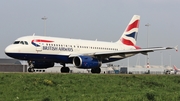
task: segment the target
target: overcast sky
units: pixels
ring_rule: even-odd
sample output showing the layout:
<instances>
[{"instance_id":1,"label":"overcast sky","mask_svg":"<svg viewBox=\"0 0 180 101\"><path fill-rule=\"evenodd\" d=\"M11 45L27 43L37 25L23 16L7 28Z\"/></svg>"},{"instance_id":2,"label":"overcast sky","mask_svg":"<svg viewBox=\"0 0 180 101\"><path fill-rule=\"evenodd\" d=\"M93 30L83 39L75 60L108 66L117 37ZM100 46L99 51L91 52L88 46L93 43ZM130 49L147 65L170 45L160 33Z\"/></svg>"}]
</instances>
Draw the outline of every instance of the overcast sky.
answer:
<instances>
[{"instance_id":1,"label":"overcast sky","mask_svg":"<svg viewBox=\"0 0 180 101\"><path fill-rule=\"evenodd\" d=\"M22 36L32 35L34 32L37 35L44 35L44 22L41 18L45 16L48 18L46 22L46 35L48 36L63 37L83 39L93 40L97 39L103 41L117 41L123 32L133 15L137 14L141 16L137 45L143 47L147 47L147 33L148 31L149 46L175 46L180 44L180 25L179 27L180 19L180 0L1 0L0 7L0 46L0 58L8 58L4 53L5 47L14 42L15 39ZM168 65L173 64L180 68L180 52L176 52L175 50L168 50L164 51L158 51L150 54L150 65L162 65L162 60L164 65ZM129 58L129 63L131 66L136 64L145 65L146 56L141 54ZM127 65L127 59L126 59L117 62L114 64ZM148 30L145 24L150 23ZM161 58L163 56L163 60Z\"/></svg>"}]
</instances>

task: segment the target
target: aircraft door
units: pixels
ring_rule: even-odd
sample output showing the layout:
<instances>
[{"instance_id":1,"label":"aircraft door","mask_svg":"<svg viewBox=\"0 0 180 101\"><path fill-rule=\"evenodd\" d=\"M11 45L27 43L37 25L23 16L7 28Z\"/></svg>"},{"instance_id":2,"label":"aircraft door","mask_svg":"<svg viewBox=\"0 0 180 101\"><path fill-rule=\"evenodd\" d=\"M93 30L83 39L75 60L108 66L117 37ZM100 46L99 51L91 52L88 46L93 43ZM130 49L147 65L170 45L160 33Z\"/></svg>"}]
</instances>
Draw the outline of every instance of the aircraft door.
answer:
<instances>
[{"instance_id":1,"label":"aircraft door","mask_svg":"<svg viewBox=\"0 0 180 101\"><path fill-rule=\"evenodd\" d=\"M42 50L42 45L41 45L37 47L36 46L36 51L39 52L43 51Z\"/></svg>"},{"instance_id":2,"label":"aircraft door","mask_svg":"<svg viewBox=\"0 0 180 101\"><path fill-rule=\"evenodd\" d=\"M43 43L42 44L41 39L34 39L34 45L36 46L36 50L37 52L41 52L42 51L42 47Z\"/></svg>"}]
</instances>

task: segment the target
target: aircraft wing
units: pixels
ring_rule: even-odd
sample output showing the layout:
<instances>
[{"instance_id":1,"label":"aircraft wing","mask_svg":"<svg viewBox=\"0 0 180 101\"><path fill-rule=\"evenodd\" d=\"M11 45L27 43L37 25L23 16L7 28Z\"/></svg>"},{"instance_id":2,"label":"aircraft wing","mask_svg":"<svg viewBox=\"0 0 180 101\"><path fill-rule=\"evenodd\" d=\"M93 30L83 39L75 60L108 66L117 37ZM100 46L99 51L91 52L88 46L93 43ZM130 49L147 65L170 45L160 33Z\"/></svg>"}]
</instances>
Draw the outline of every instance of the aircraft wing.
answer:
<instances>
[{"instance_id":1,"label":"aircraft wing","mask_svg":"<svg viewBox=\"0 0 180 101\"><path fill-rule=\"evenodd\" d=\"M175 48L173 47L153 47L151 48L145 48L141 49L127 50L118 51L112 52L98 52L94 53L95 56L102 55L110 55L111 56L116 55L127 54L131 54L140 53L145 55L149 52L152 52L160 50L173 49Z\"/></svg>"},{"instance_id":2,"label":"aircraft wing","mask_svg":"<svg viewBox=\"0 0 180 101\"><path fill-rule=\"evenodd\" d=\"M152 52L160 50L175 49L177 48L175 47L154 47L150 48L144 48L140 49L128 50L112 51L97 52L93 53L89 53L75 54L70 54L69 57L74 57L82 55L90 56L105 57L116 56L117 55L122 56L126 54L136 54L140 53L145 55L149 52Z\"/></svg>"}]
</instances>

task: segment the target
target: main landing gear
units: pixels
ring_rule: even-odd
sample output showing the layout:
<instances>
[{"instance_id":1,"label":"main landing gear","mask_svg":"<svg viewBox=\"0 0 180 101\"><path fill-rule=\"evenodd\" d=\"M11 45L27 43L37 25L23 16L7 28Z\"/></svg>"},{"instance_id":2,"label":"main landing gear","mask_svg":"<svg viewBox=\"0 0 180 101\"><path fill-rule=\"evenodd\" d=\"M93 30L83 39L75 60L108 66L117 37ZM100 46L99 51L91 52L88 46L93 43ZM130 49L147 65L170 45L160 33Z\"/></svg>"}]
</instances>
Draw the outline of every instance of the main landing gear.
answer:
<instances>
[{"instance_id":1,"label":"main landing gear","mask_svg":"<svg viewBox=\"0 0 180 101\"><path fill-rule=\"evenodd\" d=\"M32 62L33 61L28 61L29 69L28 67L28 72L34 72L35 70L34 71L34 66Z\"/></svg>"},{"instance_id":2,"label":"main landing gear","mask_svg":"<svg viewBox=\"0 0 180 101\"><path fill-rule=\"evenodd\" d=\"M64 62L63 64L60 64L64 66L60 69L61 73L69 73L70 70L69 67L66 67Z\"/></svg>"},{"instance_id":3,"label":"main landing gear","mask_svg":"<svg viewBox=\"0 0 180 101\"><path fill-rule=\"evenodd\" d=\"M93 68L91 69L91 73L98 73L98 75L101 71L101 68L97 67L98 68Z\"/></svg>"},{"instance_id":4,"label":"main landing gear","mask_svg":"<svg viewBox=\"0 0 180 101\"><path fill-rule=\"evenodd\" d=\"M64 66L60 69L61 73L69 73L70 71L69 67L67 67L66 68L65 63L62 63L60 64ZM101 72L101 68L99 67L95 67L97 68L92 68L91 71L91 73L95 73L99 74Z\"/></svg>"}]
</instances>

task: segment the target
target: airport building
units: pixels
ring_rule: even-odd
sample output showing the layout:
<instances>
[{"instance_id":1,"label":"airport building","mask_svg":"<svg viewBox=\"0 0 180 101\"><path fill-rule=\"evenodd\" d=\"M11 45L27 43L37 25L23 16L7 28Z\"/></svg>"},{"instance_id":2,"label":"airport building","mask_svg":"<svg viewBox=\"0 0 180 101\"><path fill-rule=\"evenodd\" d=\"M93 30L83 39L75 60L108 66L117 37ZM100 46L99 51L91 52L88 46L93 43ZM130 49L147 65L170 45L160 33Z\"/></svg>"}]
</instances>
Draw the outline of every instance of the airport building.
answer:
<instances>
[{"instance_id":1,"label":"airport building","mask_svg":"<svg viewBox=\"0 0 180 101\"><path fill-rule=\"evenodd\" d=\"M19 61L20 60L6 58L0 58L0 72L27 72L27 65L20 64L22 63Z\"/></svg>"}]
</instances>

